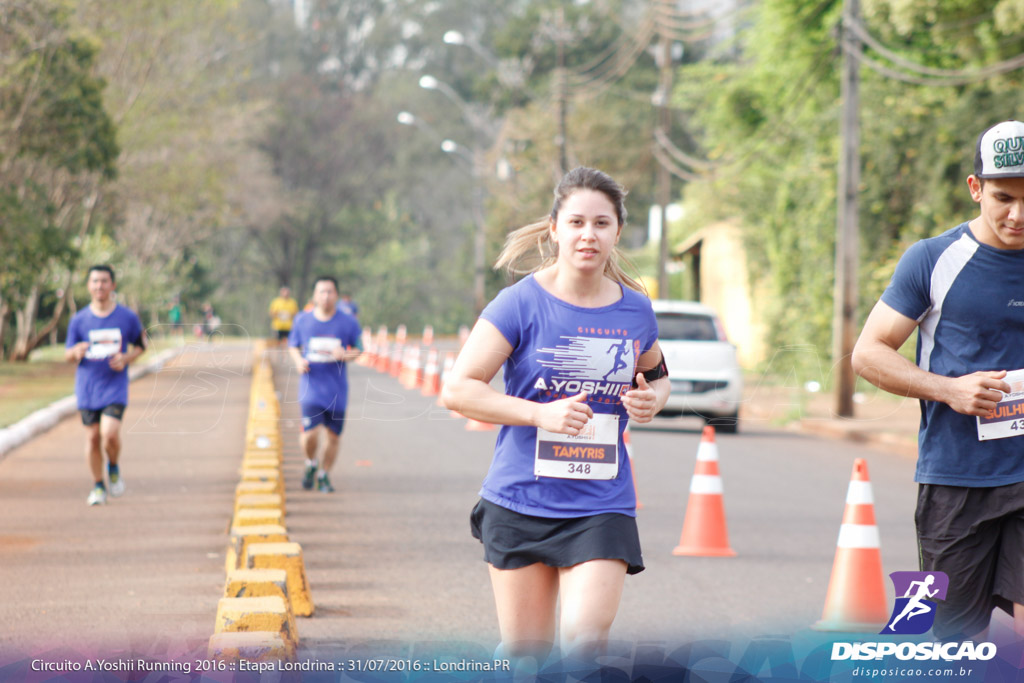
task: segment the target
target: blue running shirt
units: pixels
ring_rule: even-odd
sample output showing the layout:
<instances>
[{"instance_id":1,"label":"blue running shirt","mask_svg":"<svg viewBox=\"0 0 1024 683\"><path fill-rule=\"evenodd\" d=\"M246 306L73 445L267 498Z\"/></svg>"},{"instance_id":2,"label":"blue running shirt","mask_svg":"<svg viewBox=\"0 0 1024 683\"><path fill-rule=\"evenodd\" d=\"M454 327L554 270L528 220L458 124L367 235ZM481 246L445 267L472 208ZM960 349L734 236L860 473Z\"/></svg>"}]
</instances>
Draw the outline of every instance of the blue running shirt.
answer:
<instances>
[{"instance_id":1,"label":"blue running shirt","mask_svg":"<svg viewBox=\"0 0 1024 683\"><path fill-rule=\"evenodd\" d=\"M918 322L917 363L924 370L947 377L956 377L979 371L1016 370L1024 367L1024 320L1024 251L996 249L976 241L966 222L934 238L922 240L910 247L901 259L881 300L898 312ZM1024 481L1024 437L979 441L975 417L957 413L945 403L921 400L922 413L919 436L919 454L915 480L920 483L974 487L1000 486Z\"/></svg>"},{"instance_id":2,"label":"blue running shirt","mask_svg":"<svg viewBox=\"0 0 1024 683\"><path fill-rule=\"evenodd\" d=\"M141 347L143 330L140 318L132 311L118 303L112 312L104 317L97 316L89 306L78 311L69 323L65 347L69 348L81 342L90 342L90 348L76 369L75 390L79 410L100 410L111 404L127 404L129 379L127 367L120 371L111 370L108 357L118 352L125 353L129 344Z\"/></svg>"},{"instance_id":3,"label":"blue running shirt","mask_svg":"<svg viewBox=\"0 0 1024 683\"><path fill-rule=\"evenodd\" d=\"M309 362L310 370L301 376L298 399L301 405L340 411L346 410L348 393L346 363L330 359L325 354L329 347L339 345L346 347L357 346L361 333L360 325L354 318L338 310L328 321L319 321L313 312L298 315L294 320L289 337L289 346L298 348Z\"/></svg>"},{"instance_id":4,"label":"blue running shirt","mask_svg":"<svg viewBox=\"0 0 1024 683\"><path fill-rule=\"evenodd\" d=\"M631 388L639 357L654 345L659 329L649 300L643 295L623 286L621 300L600 308L580 308L557 298L542 288L532 275L501 291L480 316L494 325L514 348L504 366L505 394L538 402L549 402L587 392L589 405L595 413L617 414L619 466L618 477L609 480L538 477L534 475L536 428L528 426L502 426L496 441L494 458L480 492L482 498L517 512L540 517L564 518L613 513L635 516L636 501L630 465L622 436L629 419L620 396Z\"/></svg>"}]
</instances>

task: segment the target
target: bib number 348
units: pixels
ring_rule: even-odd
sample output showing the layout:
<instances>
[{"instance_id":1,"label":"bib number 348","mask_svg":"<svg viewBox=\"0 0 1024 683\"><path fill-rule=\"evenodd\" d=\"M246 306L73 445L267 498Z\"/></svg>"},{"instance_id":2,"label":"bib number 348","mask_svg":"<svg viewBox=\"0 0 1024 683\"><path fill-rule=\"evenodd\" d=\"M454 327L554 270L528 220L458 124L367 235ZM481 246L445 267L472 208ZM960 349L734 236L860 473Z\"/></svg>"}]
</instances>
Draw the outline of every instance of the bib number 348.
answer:
<instances>
[{"instance_id":1,"label":"bib number 348","mask_svg":"<svg viewBox=\"0 0 1024 683\"><path fill-rule=\"evenodd\" d=\"M578 479L614 479L618 473L618 419L615 415L595 414L579 435L557 434L538 428L535 459L535 476Z\"/></svg>"}]
</instances>

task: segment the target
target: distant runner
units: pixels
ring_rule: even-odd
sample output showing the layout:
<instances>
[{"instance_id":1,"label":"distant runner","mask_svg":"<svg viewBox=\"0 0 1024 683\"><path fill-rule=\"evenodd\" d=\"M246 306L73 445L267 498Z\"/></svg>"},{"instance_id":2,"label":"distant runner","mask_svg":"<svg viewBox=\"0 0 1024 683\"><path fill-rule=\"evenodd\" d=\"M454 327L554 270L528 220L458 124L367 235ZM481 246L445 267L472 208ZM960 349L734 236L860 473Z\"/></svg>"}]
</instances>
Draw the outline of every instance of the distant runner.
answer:
<instances>
[{"instance_id":1,"label":"distant runner","mask_svg":"<svg viewBox=\"0 0 1024 683\"><path fill-rule=\"evenodd\" d=\"M86 281L92 303L72 317L68 328L65 357L67 361L77 363L75 390L82 422L86 429L86 453L94 484L87 498L87 505L100 505L106 503L108 490L104 480L103 463L106 453L110 495L117 498L125 492L125 484L119 469L121 446L120 431L123 415L128 402L128 366L145 351L146 337L140 320L133 311L116 303L114 296L116 286L114 270L108 265L96 265L89 269Z\"/></svg>"},{"instance_id":2,"label":"distant runner","mask_svg":"<svg viewBox=\"0 0 1024 683\"><path fill-rule=\"evenodd\" d=\"M318 490L327 493L335 491L328 477L340 445L340 436L344 426L348 394L346 362L357 358L361 354L360 325L355 319L337 309L338 294L336 280L329 276L321 276L314 283L313 310L296 318L289 339L289 352L295 365L301 376L299 395L303 421L303 432L300 438L300 444L307 460L302 486L309 491L316 484ZM320 433L325 437L321 454L320 450Z\"/></svg>"},{"instance_id":3,"label":"distant runner","mask_svg":"<svg viewBox=\"0 0 1024 683\"><path fill-rule=\"evenodd\" d=\"M286 286L282 286L279 290L278 296L271 301L269 308L269 314L271 318L271 327L278 345L285 343L293 326L293 320L299 311L298 303L290 294L290 289Z\"/></svg>"}]
</instances>

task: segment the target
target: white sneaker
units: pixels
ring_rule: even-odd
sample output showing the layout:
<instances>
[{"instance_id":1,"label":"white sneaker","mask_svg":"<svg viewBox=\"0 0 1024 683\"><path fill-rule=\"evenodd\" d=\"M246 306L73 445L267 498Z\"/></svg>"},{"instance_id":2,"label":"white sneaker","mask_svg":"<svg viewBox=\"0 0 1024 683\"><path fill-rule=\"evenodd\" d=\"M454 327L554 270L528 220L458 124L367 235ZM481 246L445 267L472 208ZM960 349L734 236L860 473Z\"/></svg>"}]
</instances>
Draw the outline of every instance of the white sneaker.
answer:
<instances>
[{"instance_id":1,"label":"white sneaker","mask_svg":"<svg viewBox=\"0 0 1024 683\"><path fill-rule=\"evenodd\" d=\"M106 503L106 490L98 486L95 486L91 491L87 499L87 503L89 506L102 505Z\"/></svg>"},{"instance_id":2,"label":"white sneaker","mask_svg":"<svg viewBox=\"0 0 1024 683\"><path fill-rule=\"evenodd\" d=\"M115 497L119 497L125 493L125 484L122 477L119 474L110 476L109 489L110 496Z\"/></svg>"}]
</instances>

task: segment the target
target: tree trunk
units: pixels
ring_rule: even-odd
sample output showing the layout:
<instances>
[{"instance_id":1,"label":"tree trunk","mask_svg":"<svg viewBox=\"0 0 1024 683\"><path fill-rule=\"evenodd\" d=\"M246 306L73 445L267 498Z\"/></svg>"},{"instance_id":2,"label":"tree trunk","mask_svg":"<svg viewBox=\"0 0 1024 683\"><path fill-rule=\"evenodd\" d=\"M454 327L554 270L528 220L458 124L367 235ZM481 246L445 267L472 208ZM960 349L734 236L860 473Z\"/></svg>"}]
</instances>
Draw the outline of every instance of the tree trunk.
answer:
<instances>
[{"instance_id":1,"label":"tree trunk","mask_svg":"<svg viewBox=\"0 0 1024 683\"><path fill-rule=\"evenodd\" d=\"M27 361L31 353L35 349L55 331L70 297L70 291L74 272L69 270L62 296L59 300L50 319L35 333L34 329L38 310L39 292L38 286L34 286L28 298L25 308L17 313L18 333L15 345L11 355L11 360L18 361Z\"/></svg>"},{"instance_id":2,"label":"tree trunk","mask_svg":"<svg viewBox=\"0 0 1024 683\"><path fill-rule=\"evenodd\" d=\"M15 343L10 355L10 360L22 362L27 361L32 348L30 343L37 313L39 296L39 285L33 285L22 309L18 310L15 315L16 325Z\"/></svg>"},{"instance_id":3,"label":"tree trunk","mask_svg":"<svg viewBox=\"0 0 1024 683\"><path fill-rule=\"evenodd\" d=\"M4 342L6 335L8 324L8 320L10 312L10 307L6 300L0 298L0 361L4 360Z\"/></svg>"}]
</instances>

